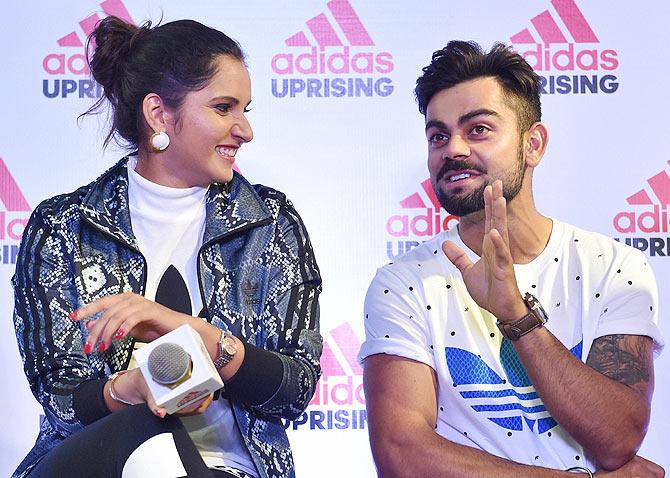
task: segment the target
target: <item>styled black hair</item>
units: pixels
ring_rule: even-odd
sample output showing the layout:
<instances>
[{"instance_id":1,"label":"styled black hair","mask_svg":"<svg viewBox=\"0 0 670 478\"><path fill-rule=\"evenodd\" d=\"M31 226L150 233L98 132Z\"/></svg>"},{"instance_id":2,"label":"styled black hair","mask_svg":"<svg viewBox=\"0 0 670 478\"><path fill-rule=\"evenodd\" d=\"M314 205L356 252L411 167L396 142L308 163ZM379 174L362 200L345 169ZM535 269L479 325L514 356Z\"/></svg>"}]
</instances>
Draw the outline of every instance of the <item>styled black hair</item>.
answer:
<instances>
[{"instance_id":1,"label":"styled black hair","mask_svg":"<svg viewBox=\"0 0 670 478\"><path fill-rule=\"evenodd\" d=\"M428 104L433 96L440 91L472 79L487 77L493 77L498 81L506 97L511 100L510 105L516 110L520 131L526 131L533 123L541 121L540 81L538 76L522 56L512 50L510 46L496 42L488 53L484 52L479 44L473 41L450 41L447 46L433 53L431 63L422 69L423 73L416 81L415 94L420 112L425 115Z\"/></svg>"},{"instance_id":2,"label":"styled black hair","mask_svg":"<svg viewBox=\"0 0 670 478\"><path fill-rule=\"evenodd\" d=\"M93 78L103 87L104 96L83 115L98 112L106 98L112 106L112 123L104 144L115 138L120 145L136 149L144 133L142 106L145 96L152 92L158 94L169 108L177 111L187 93L204 88L216 72L216 59L221 55L226 55L244 62L244 54L239 44L223 33L193 20L178 20L154 27L149 21L138 27L114 16L110 16L101 20L88 39L89 65Z\"/></svg>"}]
</instances>

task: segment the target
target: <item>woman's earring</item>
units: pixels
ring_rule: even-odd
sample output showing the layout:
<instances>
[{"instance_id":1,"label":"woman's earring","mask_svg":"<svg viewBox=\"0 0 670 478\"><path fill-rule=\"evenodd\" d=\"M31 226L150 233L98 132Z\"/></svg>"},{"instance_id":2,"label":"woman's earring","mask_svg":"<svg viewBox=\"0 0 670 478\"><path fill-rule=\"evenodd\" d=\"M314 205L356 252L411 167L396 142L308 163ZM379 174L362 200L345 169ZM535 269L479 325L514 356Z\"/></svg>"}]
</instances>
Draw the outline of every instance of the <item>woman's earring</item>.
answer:
<instances>
[{"instance_id":1,"label":"woman's earring","mask_svg":"<svg viewBox=\"0 0 670 478\"><path fill-rule=\"evenodd\" d=\"M156 152L160 152L164 151L168 147L170 143L170 139L166 132L155 132L150 138L150 142L152 149Z\"/></svg>"}]
</instances>

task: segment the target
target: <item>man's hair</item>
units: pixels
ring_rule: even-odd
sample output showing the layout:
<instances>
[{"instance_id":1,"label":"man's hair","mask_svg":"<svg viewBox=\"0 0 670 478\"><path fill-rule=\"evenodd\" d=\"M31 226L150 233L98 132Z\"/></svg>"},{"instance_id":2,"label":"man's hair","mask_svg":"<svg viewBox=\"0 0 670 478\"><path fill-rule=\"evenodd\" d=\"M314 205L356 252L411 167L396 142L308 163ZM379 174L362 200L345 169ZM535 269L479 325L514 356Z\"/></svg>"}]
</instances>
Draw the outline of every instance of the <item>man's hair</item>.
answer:
<instances>
[{"instance_id":1,"label":"man's hair","mask_svg":"<svg viewBox=\"0 0 670 478\"><path fill-rule=\"evenodd\" d=\"M488 53L484 52L479 44L473 41L450 41L447 46L433 53L431 63L422 70L423 74L417 79L415 93L420 113L425 115L428 104L433 96L440 91L472 79L491 77L497 80L503 91L505 98L510 101L510 105L516 112L520 131L527 131L532 124L541 120L540 88L539 77L521 55L513 51L510 46L496 42Z\"/></svg>"}]
</instances>

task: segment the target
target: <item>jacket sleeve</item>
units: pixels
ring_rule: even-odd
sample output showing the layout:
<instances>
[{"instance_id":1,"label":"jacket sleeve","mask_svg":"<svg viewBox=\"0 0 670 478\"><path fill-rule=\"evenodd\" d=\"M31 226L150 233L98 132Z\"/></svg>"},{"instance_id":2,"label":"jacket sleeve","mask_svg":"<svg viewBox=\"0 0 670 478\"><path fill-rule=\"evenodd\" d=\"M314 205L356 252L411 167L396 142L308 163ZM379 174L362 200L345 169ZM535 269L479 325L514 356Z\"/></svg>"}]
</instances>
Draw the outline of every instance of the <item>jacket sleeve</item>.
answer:
<instances>
[{"instance_id":1,"label":"jacket sleeve","mask_svg":"<svg viewBox=\"0 0 670 478\"><path fill-rule=\"evenodd\" d=\"M254 413L280 418L295 419L305 410L314 394L321 371L319 360L322 350L322 338L319 331L319 309L318 300L321 289L321 278L312 247L302 220L290 202L282 197L270 257L275 272L271 280L269 297L264 307L261 322L275 331L276 340L262 348L245 343L245 359L239 371L225 386L232 399L249 407Z\"/></svg>"},{"instance_id":2,"label":"jacket sleeve","mask_svg":"<svg viewBox=\"0 0 670 478\"><path fill-rule=\"evenodd\" d=\"M60 231L64 230L63 225L54 224L55 215L43 202L32 215L24 232L12 282L15 296L15 307L13 317L19 349L24 363L24 370L33 394L44 409L47 418L57 432L65 436L83 427L73 408L73 393L79 384L92 378L88 361L83 351L80 325L69 320L69 313L76 308L76 293L72 260L74 249L73 241Z\"/></svg>"}]
</instances>

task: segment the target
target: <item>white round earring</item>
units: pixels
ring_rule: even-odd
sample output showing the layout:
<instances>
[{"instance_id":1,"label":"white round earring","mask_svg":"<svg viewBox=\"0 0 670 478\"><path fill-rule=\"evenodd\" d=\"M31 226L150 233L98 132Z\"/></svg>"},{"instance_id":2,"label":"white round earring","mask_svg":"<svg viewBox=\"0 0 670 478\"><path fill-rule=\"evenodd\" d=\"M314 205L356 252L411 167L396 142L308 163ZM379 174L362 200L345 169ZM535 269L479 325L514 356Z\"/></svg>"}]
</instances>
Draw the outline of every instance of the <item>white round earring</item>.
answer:
<instances>
[{"instance_id":1,"label":"white round earring","mask_svg":"<svg viewBox=\"0 0 670 478\"><path fill-rule=\"evenodd\" d=\"M152 148L155 152L159 152L164 151L168 147L170 143L170 139L166 132L156 132L151 135L150 139L150 143Z\"/></svg>"}]
</instances>

